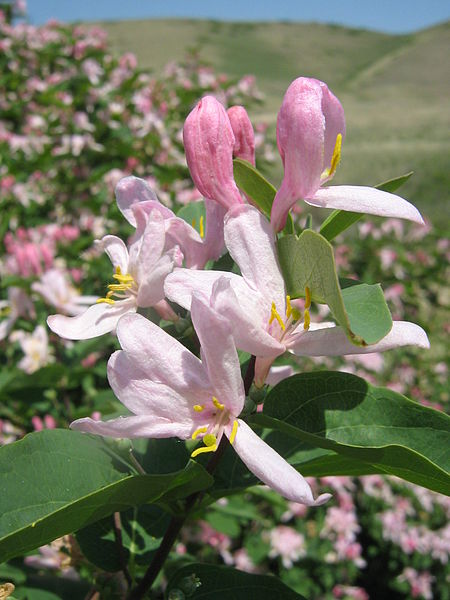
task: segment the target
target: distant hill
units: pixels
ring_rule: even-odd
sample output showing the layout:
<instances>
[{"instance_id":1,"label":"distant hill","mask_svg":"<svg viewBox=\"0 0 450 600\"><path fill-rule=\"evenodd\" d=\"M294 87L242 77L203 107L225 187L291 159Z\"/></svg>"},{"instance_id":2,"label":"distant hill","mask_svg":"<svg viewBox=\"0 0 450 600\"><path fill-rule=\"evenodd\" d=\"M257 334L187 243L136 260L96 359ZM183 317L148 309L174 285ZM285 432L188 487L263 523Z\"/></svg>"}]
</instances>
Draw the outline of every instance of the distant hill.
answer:
<instances>
[{"instance_id":1,"label":"distant hill","mask_svg":"<svg viewBox=\"0 0 450 600\"><path fill-rule=\"evenodd\" d=\"M137 55L140 66L159 72L167 62L182 59L188 47L199 47L202 56L218 70L237 77L250 73L256 75L258 85L267 97L264 106L253 110L251 116L273 124L285 90L294 77L305 75L324 80L340 99L346 112L348 133L343 152L342 164L335 179L336 183L361 183L372 184L410 170L417 172L403 191L428 215L442 218L450 181L448 163L450 156L450 112L449 108L450 88L450 22L409 35L393 35L332 25L309 23L239 23L181 20L143 20L135 21L100 23L108 32L111 44L120 53L130 51ZM281 168L278 164L271 173L276 184L281 177Z\"/></svg>"}]
</instances>

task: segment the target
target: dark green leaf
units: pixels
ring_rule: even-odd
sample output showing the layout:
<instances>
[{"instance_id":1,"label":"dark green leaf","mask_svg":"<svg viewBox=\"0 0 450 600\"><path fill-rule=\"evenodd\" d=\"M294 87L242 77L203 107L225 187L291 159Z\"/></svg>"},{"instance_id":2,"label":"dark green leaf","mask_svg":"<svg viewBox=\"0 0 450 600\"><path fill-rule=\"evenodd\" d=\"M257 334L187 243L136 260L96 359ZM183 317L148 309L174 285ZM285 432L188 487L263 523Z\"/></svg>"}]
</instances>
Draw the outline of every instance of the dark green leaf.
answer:
<instances>
[{"instance_id":1,"label":"dark green leaf","mask_svg":"<svg viewBox=\"0 0 450 600\"><path fill-rule=\"evenodd\" d=\"M24 439L0 449L0 562L47 543L60 536L75 531L108 515L146 502L167 501L183 497L211 485L213 480L198 463L190 462L184 470L164 475L137 475L121 450L122 442L109 439L107 444L102 438L65 430L47 430L28 435Z\"/></svg>"},{"instance_id":2,"label":"dark green leaf","mask_svg":"<svg viewBox=\"0 0 450 600\"><path fill-rule=\"evenodd\" d=\"M229 600L248 600L252 598L258 598L258 600L271 600L278 598L285 600L305 600L303 596L299 595L274 576L258 575L250 574L227 567L201 564L188 565L177 571L170 581L165 594L166 600L176 600L183 598L191 600L217 600L221 598Z\"/></svg>"},{"instance_id":3,"label":"dark green leaf","mask_svg":"<svg viewBox=\"0 0 450 600\"><path fill-rule=\"evenodd\" d=\"M367 463L380 473L390 474L439 492L450 494L450 457L448 450L450 439L450 419L445 414L414 402L391 390L372 386L360 378L346 373L332 372L319 372L296 375L283 381L270 391L265 402L263 415L252 416L253 422L281 431L317 447L333 451L348 459L353 459L360 463Z\"/></svg>"}]
</instances>

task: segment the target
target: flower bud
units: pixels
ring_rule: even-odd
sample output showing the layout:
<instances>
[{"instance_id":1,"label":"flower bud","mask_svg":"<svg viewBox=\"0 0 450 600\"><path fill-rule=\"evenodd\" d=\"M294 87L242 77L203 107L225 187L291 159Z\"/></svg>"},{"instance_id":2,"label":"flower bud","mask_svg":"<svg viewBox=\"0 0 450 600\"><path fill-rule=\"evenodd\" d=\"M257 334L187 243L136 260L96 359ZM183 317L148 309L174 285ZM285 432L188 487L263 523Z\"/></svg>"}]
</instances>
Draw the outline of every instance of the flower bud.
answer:
<instances>
[{"instance_id":1,"label":"flower bud","mask_svg":"<svg viewBox=\"0 0 450 600\"><path fill-rule=\"evenodd\" d=\"M224 107L213 96L204 96L187 117L183 131L183 137L187 162L193 181L200 192L204 197L217 202L228 209L235 204L242 204L243 200L234 181L232 157L235 140L231 124Z\"/></svg>"},{"instance_id":2,"label":"flower bud","mask_svg":"<svg viewBox=\"0 0 450 600\"><path fill-rule=\"evenodd\" d=\"M233 151L233 156L247 161L255 167L255 139L253 127L248 115L244 107L235 105L229 108L227 112L235 138L235 141Z\"/></svg>"}]
</instances>

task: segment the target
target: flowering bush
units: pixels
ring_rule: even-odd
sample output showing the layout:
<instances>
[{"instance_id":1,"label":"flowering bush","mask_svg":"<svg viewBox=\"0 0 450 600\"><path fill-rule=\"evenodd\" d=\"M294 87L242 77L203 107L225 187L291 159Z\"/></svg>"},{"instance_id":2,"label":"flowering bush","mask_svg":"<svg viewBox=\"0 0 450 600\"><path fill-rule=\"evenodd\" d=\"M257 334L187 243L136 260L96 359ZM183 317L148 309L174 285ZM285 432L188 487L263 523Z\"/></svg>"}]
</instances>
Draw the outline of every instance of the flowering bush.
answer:
<instances>
[{"instance_id":1,"label":"flowering bush","mask_svg":"<svg viewBox=\"0 0 450 600\"><path fill-rule=\"evenodd\" d=\"M289 87L278 116L277 139L285 176L278 192L257 169L273 156L272 148L254 129L242 104L261 100L251 77L234 83L189 57L185 65L171 65L160 80L138 70L134 56L110 57L103 32L51 23L41 29L0 20L0 46L4 94L0 95L0 178L3 238L0 338L4 344L5 366L0 373L0 469L2 476L0 543L2 594L30 598L46 589L58 595L142 598L149 592L171 600L215 593L289 598L448 597L446 574L449 544L448 462L444 450L449 421L440 410L447 401L445 347L439 339L445 302L442 259L450 250L409 202L394 193L409 176L403 176L375 187L327 186L339 165L345 134L344 112L339 101L322 81L299 77ZM296 203L336 209L319 225ZM345 231L365 214L387 217L382 223L364 219L351 231ZM428 332L437 342L428 353ZM425 268L431 285L422 285Z\"/></svg>"}]
</instances>

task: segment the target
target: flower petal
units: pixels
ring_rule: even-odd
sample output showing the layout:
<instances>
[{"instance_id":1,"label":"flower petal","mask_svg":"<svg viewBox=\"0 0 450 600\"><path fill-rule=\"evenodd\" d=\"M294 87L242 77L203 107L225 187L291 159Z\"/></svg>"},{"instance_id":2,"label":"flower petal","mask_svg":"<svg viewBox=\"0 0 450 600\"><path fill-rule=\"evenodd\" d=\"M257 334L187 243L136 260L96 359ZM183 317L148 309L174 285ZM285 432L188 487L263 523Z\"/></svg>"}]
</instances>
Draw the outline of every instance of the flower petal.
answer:
<instances>
[{"instance_id":1,"label":"flower petal","mask_svg":"<svg viewBox=\"0 0 450 600\"><path fill-rule=\"evenodd\" d=\"M198 390L203 390L209 388L209 382L206 372L200 360L175 339L158 326L141 315L126 315L120 321L117 328L118 338L123 349L127 352L138 368L142 370L150 380L166 384L183 396L187 394L189 398L196 394Z\"/></svg>"},{"instance_id":2,"label":"flower petal","mask_svg":"<svg viewBox=\"0 0 450 600\"><path fill-rule=\"evenodd\" d=\"M108 380L114 392L121 402L132 412L137 415L146 415L153 416L156 420L164 418L186 428L188 438L193 429L193 404L170 387L162 383L151 381L141 369L136 365L134 360L123 351L116 351L110 358L108 362ZM198 403L202 403L202 399L198 398Z\"/></svg>"},{"instance_id":3,"label":"flower petal","mask_svg":"<svg viewBox=\"0 0 450 600\"><path fill-rule=\"evenodd\" d=\"M323 494L314 500L310 486L299 472L294 469L291 465L266 443L243 421L239 419L237 432L233 445L236 451L249 470L263 482L289 500L311 506L323 505L332 496L329 494Z\"/></svg>"},{"instance_id":4,"label":"flower petal","mask_svg":"<svg viewBox=\"0 0 450 600\"><path fill-rule=\"evenodd\" d=\"M128 272L129 256L127 248L124 242L116 236L108 235L102 238L98 243L108 255L114 268L119 267L122 273L124 274Z\"/></svg>"},{"instance_id":5,"label":"flower petal","mask_svg":"<svg viewBox=\"0 0 450 600\"><path fill-rule=\"evenodd\" d=\"M61 315L52 315L47 318L47 324L52 331L61 337L66 339L75 340L90 339L110 332L114 330L120 318L127 313L134 313L136 310L136 306L132 298L127 300L117 301L112 305L104 303L94 304L81 314L73 317L69 317Z\"/></svg>"},{"instance_id":6,"label":"flower petal","mask_svg":"<svg viewBox=\"0 0 450 600\"><path fill-rule=\"evenodd\" d=\"M131 207L137 203L148 201L159 203L156 195L145 180L133 176L129 176L121 179L118 183L115 189L116 200L120 211L129 223L135 227L136 225L136 221L135 216Z\"/></svg>"},{"instance_id":7,"label":"flower petal","mask_svg":"<svg viewBox=\"0 0 450 600\"><path fill-rule=\"evenodd\" d=\"M334 356L352 354L365 354L375 352L381 352L408 345L412 345L424 348L429 348L429 342L425 331L419 326L413 323L401 321L394 321L391 331L379 343L363 347L354 345L349 341L341 327L328 327L305 332L301 335L290 345L289 350L296 355L313 356Z\"/></svg>"},{"instance_id":8,"label":"flower petal","mask_svg":"<svg viewBox=\"0 0 450 600\"><path fill-rule=\"evenodd\" d=\"M424 222L418 210L410 203L399 196L375 188L362 186L332 186L319 189L312 198L304 198L307 203L314 206L377 215L387 217L403 218L423 225Z\"/></svg>"},{"instance_id":9,"label":"flower petal","mask_svg":"<svg viewBox=\"0 0 450 600\"><path fill-rule=\"evenodd\" d=\"M121 417L104 422L102 421L96 421L90 418L79 419L70 424L70 428L78 431L116 438L126 438L130 439L139 438L158 438L179 437L185 440L190 434L183 425L164 419L159 419L152 416L140 415L136 416Z\"/></svg>"},{"instance_id":10,"label":"flower petal","mask_svg":"<svg viewBox=\"0 0 450 600\"><path fill-rule=\"evenodd\" d=\"M249 284L260 292L263 297L267 299L269 308L273 301L277 307L285 307L285 287L279 264L275 247L275 236L271 225L257 208L247 205L238 205L230 210L225 218L225 243L232 257L238 265L244 278Z\"/></svg>"},{"instance_id":11,"label":"flower petal","mask_svg":"<svg viewBox=\"0 0 450 600\"><path fill-rule=\"evenodd\" d=\"M165 293L168 298L188 310L190 310L192 297L193 292L198 292L209 298L211 295L214 283L223 276L234 278L240 277L238 275L230 273L218 271L197 271L189 269L177 268L166 278L165 287Z\"/></svg>"},{"instance_id":12,"label":"flower petal","mask_svg":"<svg viewBox=\"0 0 450 600\"><path fill-rule=\"evenodd\" d=\"M201 345L203 362L207 369L210 381L218 400L226 406L234 416L239 415L243 408L245 397L244 388L241 375L240 365L230 326L224 318L209 306L208 302L195 293L192 298L191 311L192 321L198 336Z\"/></svg>"}]
</instances>

